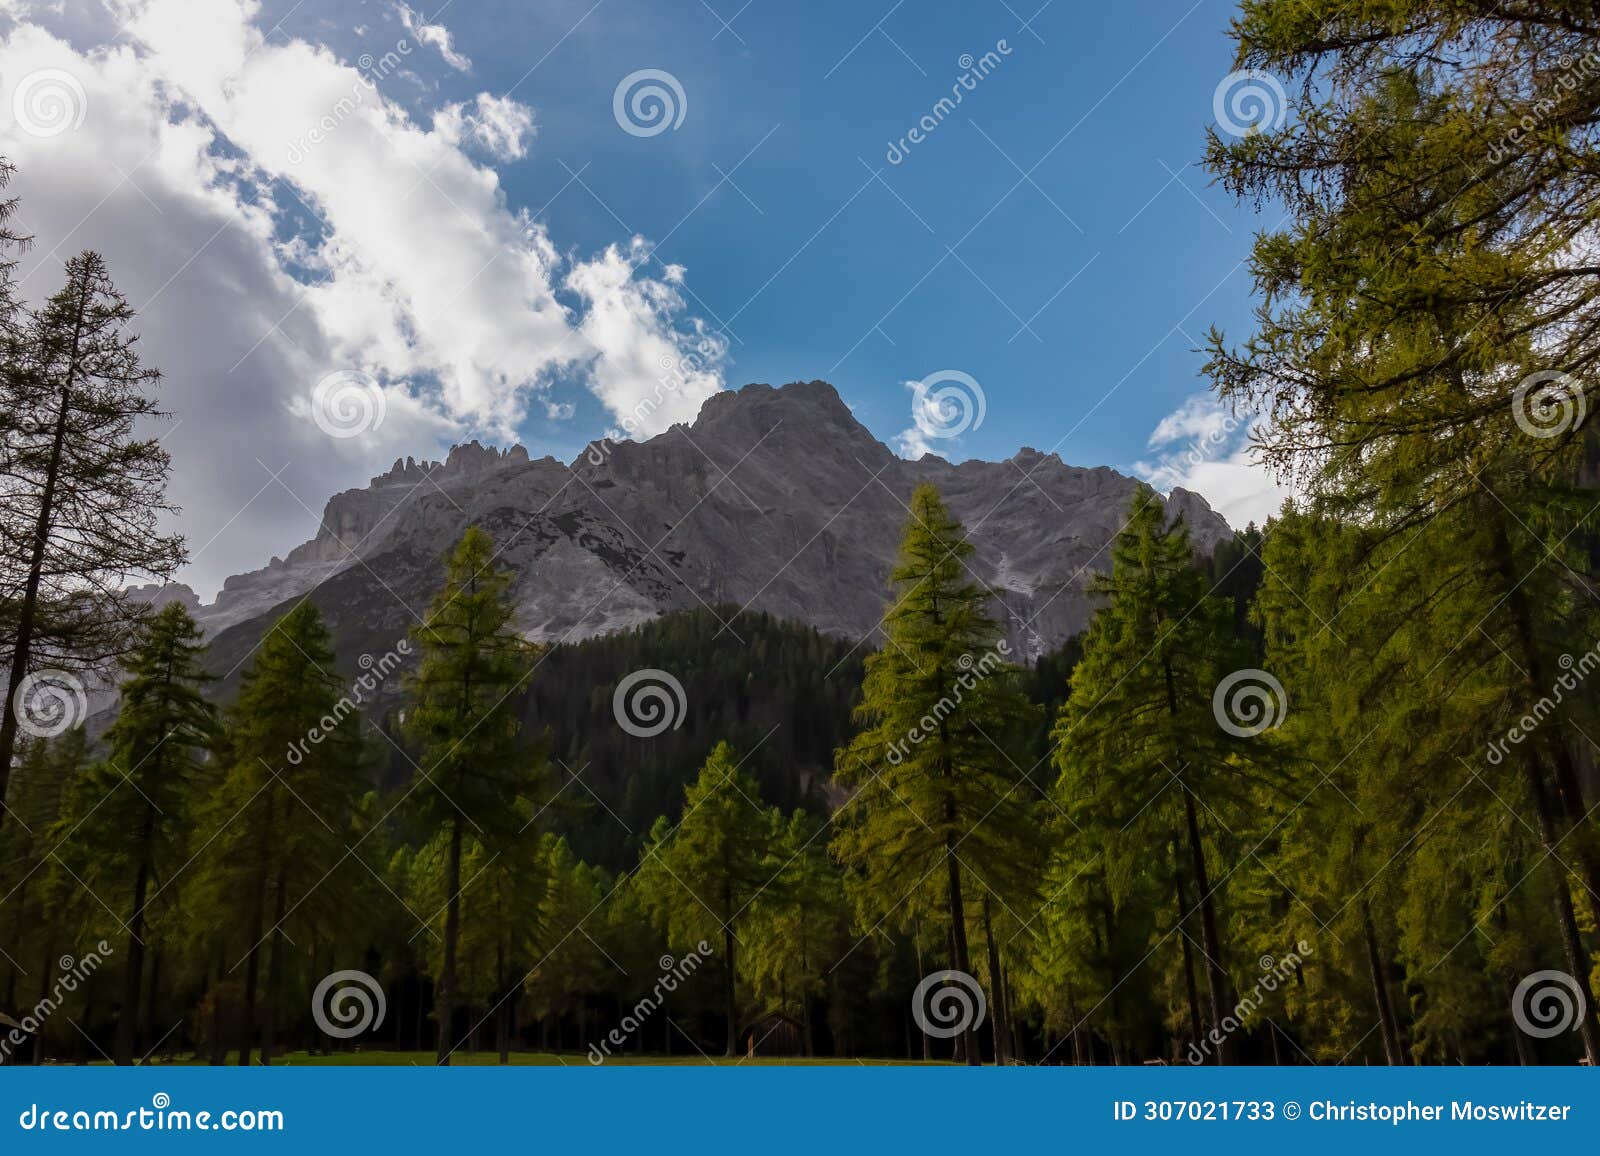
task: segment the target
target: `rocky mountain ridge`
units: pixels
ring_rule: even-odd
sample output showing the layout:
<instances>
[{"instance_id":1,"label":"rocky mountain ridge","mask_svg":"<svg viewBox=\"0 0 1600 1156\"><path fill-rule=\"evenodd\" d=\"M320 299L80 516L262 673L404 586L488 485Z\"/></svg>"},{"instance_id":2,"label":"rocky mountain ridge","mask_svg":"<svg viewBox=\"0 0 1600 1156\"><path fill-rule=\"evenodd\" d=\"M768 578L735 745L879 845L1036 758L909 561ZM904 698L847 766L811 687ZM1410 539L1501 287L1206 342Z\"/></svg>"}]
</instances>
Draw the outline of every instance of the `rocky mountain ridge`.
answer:
<instances>
[{"instance_id":1,"label":"rocky mountain ridge","mask_svg":"<svg viewBox=\"0 0 1600 1156\"><path fill-rule=\"evenodd\" d=\"M512 572L518 626L531 640L575 641L695 606L749 606L873 646L887 595L886 583L914 487L933 482L970 533L973 576L991 587L1017 654L1041 654L1085 627L1092 609L1087 583L1110 565L1108 546L1124 518L1138 482L1107 467L1081 468L1027 447L1003 462L900 459L858 422L830 384L819 382L749 386L711 396L692 425L678 425L644 442L595 442L572 463L472 443L455 447L443 463L403 459L367 486L330 497L317 536L257 571L230 578L214 603L201 606L186 587L167 587L159 596L190 602L226 668L246 654L287 603L310 592L329 620L342 653L380 653L420 619L441 579L443 555L470 523L493 534L501 565ZM1184 516L1198 549L1211 550L1233 532L1199 495L1176 489L1167 501L1173 516Z\"/></svg>"}]
</instances>

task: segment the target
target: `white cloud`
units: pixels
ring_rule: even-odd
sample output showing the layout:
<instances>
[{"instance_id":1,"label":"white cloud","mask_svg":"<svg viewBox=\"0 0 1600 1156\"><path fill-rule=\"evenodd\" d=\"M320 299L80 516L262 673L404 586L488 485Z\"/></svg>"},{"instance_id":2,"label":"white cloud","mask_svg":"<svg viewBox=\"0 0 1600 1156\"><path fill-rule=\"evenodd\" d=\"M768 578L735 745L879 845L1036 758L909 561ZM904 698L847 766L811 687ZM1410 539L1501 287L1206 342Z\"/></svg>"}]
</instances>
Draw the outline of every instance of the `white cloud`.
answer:
<instances>
[{"instance_id":1,"label":"white cloud","mask_svg":"<svg viewBox=\"0 0 1600 1156\"><path fill-rule=\"evenodd\" d=\"M321 46L258 28L256 0L123 0L126 34L87 42L80 26L69 41L33 23L19 23L0 34L0 151L17 163L22 226L38 240L21 267L26 295L35 301L55 287L61 261L79 248L96 247L136 309L146 359L166 371L163 402L181 422L166 437L175 459L173 490L197 559L188 577L203 591L308 537L328 493L359 484L403 454L436 455L449 441L476 433L505 440L553 381L588 386L619 418L658 386L661 358L693 362L684 395L694 405L720 387L725 347L682 318L679 269L651 280L616 248L576 263L562 256L542 225L508 204L496 173L463 151L469 141L494 156L524 149L533 114L513 101L480 98L424 126L382 93L383 62L364 72ZM344 368L370 372L385 388L383 426L362 437L332 441L302 415L318 379ZM85 113L80 127L47 137L28 134L9 113L16 86L46 67L66 71L82 89Z\"/></svg>"},{"instance_id":2,"label":"white cloud","mask_svg":"<svg viewBox=\"0 0 1600 1156\"><path fill-rule=\"evenodd\" d=\"M453 144L471 143L477 145L491 158L502 162L523 159L527 154L527 140L533 135L534 123L533 110L511 98L479 93L471 105L459 102L445 105L434 116L434 128Z\"/></svg>"},{"instance_id":3,"label":"white cloud","mask_svg":"<svg viewBox=\"0 0 1600 1156\"><path fill-rule=\"evenodd\" d=\"M1177 410L1163 418L1149 437L1147 444L1150 448L1157 448L1185 438L1201 441L1221 440L1230 436L1238 424L1237 420L1209 394L1190 395Z\"/></svg>"},{"instance_id":4,"label":"white cloud","mask_svg":"<svg viewBox=\"0 0 1600 1156\"><path fill-rule=\"evenodd\" d=\"M1162 451L1153 460L1134 462L1133 471L1164 493L1179 487L1199 493L1236 528L1253 521L1259 525L1275 514L1293 490L1279 483L1257 459L1248 441L1255 422L1238 418L1208 393L1187 397L1179 408L1163 418L1149 436L1148 447Z\"/></svg>"},{"instance_id":5,"label":"white cloud","mask_svg":"<svg viewBox=\"0 0 1600 1156\"><path fill-rule=\"evenodd\" d=\"M582 337L596 352L594 389L604 404L616 415L633 417L630 436L652 436L679 422L693 422L704 400L723 386L719 368L727 352L726 341L696 320L692 345L669 323L684 308L684 301L674 286L682 281L682 268L667 265L663 280L640 279L633 271L649 259L649 244L636 235L625 252L615 244L596 257L573 266L565 285L580 296L588 308L578 328Z\"/></svg>"},{"instance_id":6,"label":"white cloud","mask_svg":"<svg viewBox=\"0 0 1600 1156\"><path fill-rule=\"evenodd\" d=\"M914 460L926 454L947 458L960 435L981 425L985 404L982 387L967 374L950 369L921 380L902 383L912 392L911 414L913 425L895 436L895 446L902 457Z\"/></svg>"},{"instance_id":7,"label":"white cloud","mask_svg":"<svg viewBox=\"0 0 1600 1156\"><path fill-rule=\"evenodd\" d=\"M461 72L469 71L472 66L469 59L454 50L451 33L443 25L427 23L418 13L402 2L396 2L395 8L405 28L422 43L436 48L449 66Z\"/></svg>"}]
</instances>

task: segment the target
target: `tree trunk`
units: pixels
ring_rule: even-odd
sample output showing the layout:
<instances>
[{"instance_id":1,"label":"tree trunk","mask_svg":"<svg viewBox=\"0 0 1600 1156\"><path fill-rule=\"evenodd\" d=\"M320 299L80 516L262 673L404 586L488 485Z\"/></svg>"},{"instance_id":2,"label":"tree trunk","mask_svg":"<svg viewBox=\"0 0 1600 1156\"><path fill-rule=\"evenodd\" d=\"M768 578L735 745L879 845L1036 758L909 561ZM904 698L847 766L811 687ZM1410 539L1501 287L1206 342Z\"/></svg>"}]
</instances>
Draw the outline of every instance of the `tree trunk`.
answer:
<instances>
[{"instance_id":1,"label":"tree trunk","mask_svg":"<svg viewBox=\"0 0 1600 1156\"><path fill-rule=\"evenodd\" d=\"M136 1033L145 1026L140 1022L142 1003L140 996L144 959L143 931L145 898L149 879L149 851L154 821L153 809L147 804L140 834L140 857L135 876L132 908L128 922L127 959L125 964L121 1008L115 1040L113 1056L116 1065L127 1066L133 1064Z\"/></svg>"},{"instance_id":2,"label":"tree trunk","mask_svg":"<svg viewBox=\"0 0 1600 1156\"><path fill-rule=\"evenodd\" d=\"M1192 1039L1197 1046L1203 1041L1204 1033L1200 1008L1200 999L1195 974L1192 945L1187 926L1190 913L1177 844L1175 839L1171 845L1174 862L1174 882L1177 904L1179 934L1182 945L1183 968Z\"/></svg>"},{"instance_id":3,"label":"tree trunk","mask_svg":"<svg viewBox=\"0 0 1600 1156\"><path fill-rule=\"evenodd\" d=\"M5 802L19 723L16 707L16 695L28 671L35 628L38 597L50 533L70 408L72 388L75 382L89 289L86 283L80 296L66 378L63 383L46 476L41 492L39 512L36 518L28 572L21 597L17 603L17 618L4 709L0 714L0 805ZM5 810L0 806L0 827L4 822Z\"/></svg>"},{"instance_id":4,"label":"tree trunk","mask_svg":"<svg viewBox=\"0 0 1600 1156\"><path fill-rule=\"evenodd\" d=\"M1556 680L1534 630L1534 614L1524 587L1525 578L1518 576L1504 516L1496 519L1493 540L1499 577L1507 590L1505 597L1521 652L1519 666L1527 671L1527 691L1534 703L1551 692ZM1554 803L1542 804L1551 811L1551 835L1559 845L1554 818L1556 809L1575 828L1587 825L1587 813L1571 751L1556 727L1553 734L1544 734L1534 740L1534 748L1543 746L1550 754L1555 795ZM1591 918L1600 928L1600 861L1587 839L1577 838L1570 854L1576 858Z\"/></svg>"},{"instance_id":5,"label":"tree trunk","mask_svg":"<svg viewBox=\"0 0 1600 1156\"><path fill-rule=\"evenodd\" d=\"M276 883L277 901L274 925L271 933L271 943L260 1047L261 1062L264 1067L271 1064L276 1042L276 1014L282 981L284 936L282 926L286 910L286 888L284 873L280 871Z\"/></svg>"},{"instance_id":6,"label":"tree trunk","mask_svg":"<svg viewBox=\"0 0 1600 1156\"><path fill-rule=\"evenodd\" d=\"M914 944L917 960L917 967L919 980L926 975L920 938L920 918L914 921ZM931 1062L931 1041L926 1032L922 1031L919 1024L918 1031L922 1041L922 1057L924 1062Z\"/></svg>"},{"instance_id":7,"label":"tree trunk","mask_svg":"<svg viewBox=\"0 0 1600 1156\"><path fill-rule=\"evenodd\" d=\"M1217 1048L1216 1061L1219 1066L1227 1063L1232 1050L1228 1038L1220 1031L1226 1000L1227 984L1221 961L1222 957L1213 901L1206 868L1205 855L1192 794L1184 783L1183 788L1185 818L1193 869L1199 894L1203 952L1206 956L1208 988L1212 1027L1223 1037Z\"/></svg>"},{"instance_id":8,"label":"tree trunk","mask_svg":"<svg viewBox=\"0 0 1600 1156\"><path fill-rule=\"evenodd\" d=\"M1537 1063L1528 1040L1515 1021L1515 1016L1507 1016L1510 1020L1510 1034L1514 1043L1519 1066L1531 1066ZM1513 1000L1515 993L1516 983L1515 979L1507 979L1507 1007L1514 1007Z\"/></svg>"},{"instance_id":9,"label":"tree trunk","mask_svg":"<svg viewBox=\"0 0 1600 1156\"><path fill-rule=\"evenodd\" d=\"M1009 1059L1009 1022L1007 1018L1001 975L1000 959L992 928L990 893L985 889L982 904L982 913L991 991L991 1024L996 1066L1005 1066Z\"/></svg>"},{"instance_id":10,"label":"tree trunk","mask_svg":"<svg viewBox=\"0 0 1600 1156\"><path fill-rule=\"evenodd\" d=\"M226 1064L226 1042L224 1036L225 1026L221 988L224 981L224 959L220 946L214 953L210 990L212 995L211 1037L209 1043L209 1061L212 1066L220 1066Z\"/></svg>"},{"instance_id":11,"label":"tree trunk","mask_svg":"<svg viewBox=\"0 0 1600 1156\"><path fill-rule=\"evenodd\" d=\"M959 865L955 852L955 840L947 835L946 842L951 930L955 970L967 975L972 975L966 934ZM964 1047L965 1061L969 1066L980 1066L981 1062L970 1017L965 1017L960 1038Z\"/></svg>"},{"instance_id":12,"label":"tree trunk","mask_svg":"<svg viewBox=\"0 0 1600 1156\"><path fill-rule=\"evenodd\" d=\"M457 951L460 923L460 870L463 840L461 820L458 816L451 821L451 837L447 868L447 898L444 955L436 998L436 1013L439 1023L436 1061L439 1066L449 1066L452 1050L453 1022L456 980Z\"/></svg>"},{"instance_id":13,"label":"tree trunk","mask_svg":"<svg viewBox=\"0 0 1600 1156\"><path fill-rule=\"evenodd\" d=\"M497 1017L497 1047L499 1064L504 1066L509 1064L510 1032L509 1018L514 1012L508 982L505 975L504 948L503 943L497 943L497 954L496 969L498 1002L497 1006L499 1013Z\"/></svg>"},{"instance_id":14,"label":"tree trunk","mask_svg":"<svg viewBox=\"0 0 1600 1156\"><path fill-rule=\"evenodd\" d=\"M1021 1064L1025 1062L1025 1054L1020 1023L1015 1013L1014 990L1010 978L1010 973L1003 969L1001 984L1004 993L1006 1016L1010 1031L1010 1056L1014 1063Z\"/></svg>"},{"instance_id":15,"label":"tree trunk","mask_svg":"<svg viewBox=\"0 0 1600 1156\"><path fill-rule=\"evenodd\" d=\"M1522 762L1538 818L1540 839L1552 876L1556 920L1561 935L1568 973L1578 986L1585 1009L1580 1024L1585 1055L1589 1066L1600 1066L1600 1031L1596 1025L1596 1001L1589 978L1589 958L1584 949L1576 920L1565 867L1556 853L1557 842L1551 804L1539 769L1536 751L1530 748Z\"/></svg>"},{"instance_id":16,"label":"tree trunk","mask_svg":"<svg viewBox=\"0 0 1600 1156\"><path fill-rule=\"evenodd\" d=\"M738 1029L737 1014L735 954L736 947L733 933L730 925L724 925L724 941L726 969L725 992L725 1010L727 1018L727 1037L726 1056L731 1057L736 1055Z\"/></svg>"},{"instance_id":17,"label":"tree trunk","mask_svg":"<svg viewBox=\"0 0 1600 1156\"><path fill-rule=\"evenodd\" d=\"M1398 1031L1393 1021L1392 1006L1387 997L1383 963L1367 902L1364 898L1361 903L1362 925L1370 977L1386 1061L1391 1066L1402 1066L1404 1062L1401 1053Z\"/></svg>"},{"instance_id":18,"label":"tree trunk","mask_svg":"<svg viewBox=\"0 0 1600 1156\"><path fill-rule=\"evenodd\" d=\"M252 945L247 956L245 980L240 1017L240 1036L238 1060L238 1066L249 1066L254 1045L255 1007L259 975L259 949L264 912L265 899L263 882L258 892L250 934Z\"/></svg>"}]
</instances>

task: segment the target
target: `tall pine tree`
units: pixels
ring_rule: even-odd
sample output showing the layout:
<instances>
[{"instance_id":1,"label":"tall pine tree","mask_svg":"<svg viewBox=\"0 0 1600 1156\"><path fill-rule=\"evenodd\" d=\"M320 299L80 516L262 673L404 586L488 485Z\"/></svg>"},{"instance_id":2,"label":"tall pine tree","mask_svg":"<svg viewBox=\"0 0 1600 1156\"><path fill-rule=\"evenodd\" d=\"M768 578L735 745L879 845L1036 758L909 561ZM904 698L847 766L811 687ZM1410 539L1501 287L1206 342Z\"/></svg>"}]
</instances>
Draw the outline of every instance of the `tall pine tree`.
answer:
<instances>
[{"instance_id":1,"label":"tall pine tree","mask_svg":"<svg viewBox=\"0 0 1600 1156\"><path fill-rule=\"evenodd\" d=\"M999 623L991 616L992 593L972 576L968 561L975 550L933 486L918 487L890 581L894 597L884 621L884 647L867 659L862 701L855 713L865 727L835 755L835 779L852 796L840 812L832 848L839 859L856 874L865 909L886 916L902 908L918 891L939 893L948 922L953 970L974 974L968 943L965 876L974 876L981 887L1012 894L1019 888L1000 882L1028 869L1040 837L1039 795L1025 771L1006 752L1008 740L1032 715ZM980 1062L969 1016L961 1033L967 1062Z\"/></svg>"},{"instance_id":2,"label":"tall pine tree","mask_svg":"<svg viewBox=\"0 0 1600 1156\"><path fill-rule=\"evenodd\" d=\"M86 251L66 262L66 285L35 311L18 336L5 338L5 367L0 376L0 411L7 413L0 511L6 613L11 633L6 703L17 708L0 713L0 804L4 801L19 726L17 696L28 674L41 666L87 668L124 651L145 605L127 591L129 580L142 575L165 581L185 559L182 538L160 533L170 455L140 427L160 414L151 395L160 373L141 364L135 337L126 331L134 312L112 283L102 257ZM0 337L7 330L0 296Z\"/></svg>"},{"instance_id":3,"label":"tall pine tree","mask_svg":"<svg viewBox=\"0 0 1600 1156\"><path fill-rule=\"evenodd\" d=\"M509 574L494 569L493 543L487 532L472 526L448 558L445 583L413 635L420 649L419 667L409 681L405 732L420 746L419 776L410 797L418 817L431 830L445 833L444 926L436 998L439 1033L436 1061L446 1066L454 1049L454 1019L459 1000L457 967L462 915L462 862L469 838L477 838L494 854L500 841L527 836L515 805L518 799L533 800L543 789L542 762L531 752L519 747L516 693L526 684L536 651L511 627L513 609L507 597Z\"/></svg>"},{"instance_id":4,"label":"tall pine tree","mask_svg":"<svg viewBox=\"0 0 1600 1156\"><path fill-rule=\"evenodd\" d=\"M176 874L184 863L187 838L206 784L208 753L217 731L216 709L201 693L207 679L200 666L204 648L199 627L180 603L170 602L142 627L134 652L125 660L119 715L104 737L110 755L88 775L85 792L92 802L72 836L70 846L88 851L79 873L101 895L126 893L124 980L113 1059L119 1064L133 1063L136 1041L148 1040L141 989L149 931L146 907L152 887Z\"/></svg>"}]
</instances>

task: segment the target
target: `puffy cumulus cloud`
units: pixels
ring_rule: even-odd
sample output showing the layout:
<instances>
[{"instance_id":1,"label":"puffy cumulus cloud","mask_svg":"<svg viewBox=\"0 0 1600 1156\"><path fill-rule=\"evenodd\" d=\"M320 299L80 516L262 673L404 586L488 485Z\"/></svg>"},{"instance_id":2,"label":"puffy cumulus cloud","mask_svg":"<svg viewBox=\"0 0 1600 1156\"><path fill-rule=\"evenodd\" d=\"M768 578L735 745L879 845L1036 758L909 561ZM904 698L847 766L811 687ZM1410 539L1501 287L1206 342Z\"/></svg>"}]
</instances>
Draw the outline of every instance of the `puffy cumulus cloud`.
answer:
<instances>
[{"instance_id":1,"label":"puffy cumulus cloud","mask_svg":"<svg viewBox=\"0 0 1600 1156\"><path fill-rule=\"evenodd\" d=\"M685 305L676 286L682 282L683 269L666 265L663 280L640 279L634 271L650 257L649 244L635 236L626 251L614 244L593 259L575 264L566 278L566 287L581 297L586 307L578 332L596 352L593 387L603 404L623 421L624 430L630 438L657 433L678 422L693 422L704 400L722 387L720 366L727 353L727 341L697 320L692 326L693 344L668 323Z\"/></svg>"},{"instance_id":2,"label":"puffy cumulus cloud","mask_svg":"<svg viewBox=\"0 0 1600 1156\"><path fill-rule=\"evenodd\" d=\"M911 460L916 460L927 454L943 457L947 456L946 451L930 440L920 422L898 433L894 440L894 447L901 457ZM913 416L915 421L918 414L914 411Z\"/></svg>"},{"instance_id":3,"label":"puffy cumulus cloud","mask_svg":"<svg viewBox=\"0 0 1600 1156\"><path fill-rule=\"evenodd\" d=\"M617 249L576 264L562 257L543 226L508 204L495 173L464 151L469 139L490 154L524 147L532 116L510 102L470 101L453 126L421 125L382 94L382 82L415 46L358 68L321 46L257 28L255 0L127 0L107 19L53 27L43 8L0 25L0 150L17 164L22 226L37 239L19 268L24 295L36 301L55 288L65 257L86 246L99 249L134 307L146 361L166 371L162 402L175 415L164 442L174 454L173 494L196 559L185 577L204 593L312 534L327 494L365 481L402 454L433 455L471 433L506 439L553 382L587 386L620 418L661 376L648 367L670 356L696 365L687 394L697 400L720 387L724 348L682 320L677 270L650 281ZM369 373L383 395L382 422L355 438L331 438L308 417L318 381L347 369ZM57 81L68 125L53 134L11 114L18 89L43 75ZM676 410L641 427L649 434L686 415Z\"/></svg>"},{"instance_id":4,"label":"puffy cumulus cloud","mask_svg":"<svg viewBox=\"0 0 1600 1156\"><path fill-rule=\"evenodd\" d=\"M1278 512L1293 490L1279 483L1255 455L1250 444L1250 432L1256 422L1238 418L1208 394L1193 395L1159 422L1146 443L1156 456L1134 463L1134 472L1165 493L1179 487L1199 493L1236 528L1253 521L1259 525Z\"/></svg>"},{"instance_id":5,"label":"puffy cumulus cloud","mask_svg":"<svg viewBox=\"0 0 1600 1156\"><path fill-rule=\"evenodd\" d=\"M479 93L471 104L459 102L446 105L434 115L434 128L453 144L472 144L480 148L493 159L503 161L523 159L528 153L527 142L534 132L533 110L509 97Z\"/></svg>"}]
</instances>

